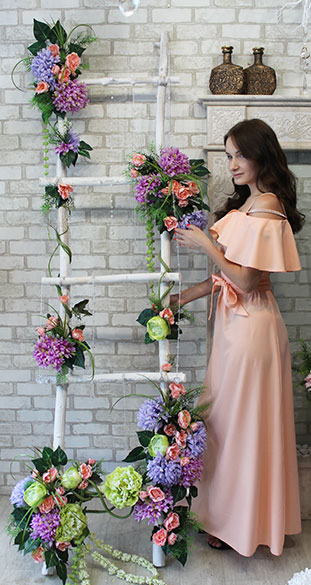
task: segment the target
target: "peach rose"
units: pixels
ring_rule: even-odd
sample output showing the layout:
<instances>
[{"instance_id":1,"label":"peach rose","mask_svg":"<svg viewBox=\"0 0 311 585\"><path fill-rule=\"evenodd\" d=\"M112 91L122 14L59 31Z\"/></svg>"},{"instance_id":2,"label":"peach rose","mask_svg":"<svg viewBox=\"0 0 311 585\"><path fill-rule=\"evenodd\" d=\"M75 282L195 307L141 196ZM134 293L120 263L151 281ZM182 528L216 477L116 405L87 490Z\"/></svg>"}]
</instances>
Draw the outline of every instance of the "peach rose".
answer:
<instances>
[{"instance_id":1,"label":"peach rose","mask_svg":"<svg viewBox=\"0 0 311 585\"><path fill-rule=\"evenodd\" d=\"M88 485L88 483L87 479L84 479L77 487L80 489L86 489Z\"/></svg>"},{"instance_id":2,"label":"peach rose","mask_svg":"<svg viewBox=\"0 0 311 585\"><path fill-rule=\"evenodd\" d=\"M167 530L166 530L163 528L160 529L160 530L153 534L153 535L152 539L154 543L160 546L162 546L165 544L167 537Z\"/></svg>"},{"instance_id":3,"label":"peach rose","mask_svg":"<svg viewBox=\"0 0 311 585\"><path fill-rule=\"evenodd\" d=\"M73 187L71 186L72 185L59 183L57 187L58 192L61 198L64 200L68 199L68 198L73 191Z\"/></svg>"},{"instance_id":4,"label":"peach rose","mask_svg":"<svg viewBox=\"0 0 311 585\"><path fill-rule=\"evenodd\" d=\"M183 187L177 180L173 180L172 183L172 190L173 194L175 194Z\"/></svg>"},{"instance_id":5,"label":"peach rose","mask_svg":"<svg viewBox=\"0 0 311 585\"><path fill-rule=\"evenodd\" d=\"M73 52L66 57L66 59L65 64L72 73L74 73L78 67L81 61L81 60L77 53Z\"/></svg>"},{"instance_id":6,"label":"peach rose","mask_svg":"<svg viewBox=\"0 0 311 585\"><path fill-rule=\"evenodd\" d=\"M56 548L61 551L64 551L70 547L70 542L58 542L58 541L54 544L56 544Z\"/></svg>"},{"instance_id":7,"label":"peach rose","mask_svg":"<svg viewBox=\"0 0 311 585\"><path fill-rule=\"evenodd\" d=\"M170 372L172 368L172 364L166 362L161 365L161 370L166 372Z\"/></svg>"},{"instance_id":8,"label":"peach rose","mask_svg":"<svg viewBox=\"0 0 311 585\"><path fill-rule=\"evenodd\" d=\"M171 309L167 307L159 313L159 316L165 319L169 322L170 326L174 324L174 317L173 313Z\"/></svg>"},{"instance_id":9,"label":"peach rose","mask_svg":"<svg viewBox=\"0 0 311 585\"><path fill-rule=\"evenodd\" d=\"M166 452L166 457L171 460L176 460L180 454L180 449L178 445L176 444L174 444L169 447L168 448Z\"/></svg>"},{"instance_id":10,"label":"peach rose","mask_svg":"<svg viewBox=\"0 0 311 585\"><path fill-rule=\"evenodd\" d=\"M174 382L169 385L169 389L171 390L171 397L175 399L178 399L180 395L184 395L186 392L186 390L182 383L174 383Z\"/></svg>"},{"instance_id":11,"label":"peach rose","mask_svg":"<svg viewBox=\"0 0 311 585\"><path fill-rule=\"evenodd\" d=\"M59 46L56 44L52 44L47 48L52 52L53 56L54 57L58 56L60 52Z\"/></svg>"},{"instance_id":12,"label":"peach rose","mask_svg":"<svg viewBox=\"0 0 311 585\"><path fill-rule=\"evenodd\" d=\"M38 83L35 90L35 93L40 94L46 93L49 89L49 84L46 82L41 81L41 82Z\"/></svg>"},{"instance_id":13,"label":"peach rose","mask_svg":"<svg viewBox=\"0 0 311 585\"><path fill-rule=\"evenodd\" d=\"M165 187L166 188L161 189L159 193L162 193L164 195L168 195L170 191L170 189L169 185Z\"/></svg>"},{"instance_id":14,"label":"peach rose","mask_svg":"<svg viewBox=\"0 0 311 585\"><path fill-rule=\"evenodd\" d=\"M186 446L187 434L184 430L180 431L177 431L175 434L175 440L178 446L182 448L183 448Z\"/></svg>"},{"instance_id":15,"label":"peach rose","mask_svg":"<svg viewBox=\"0 0 311 585\"><path fill-rule=\"evenodd\" d=\"M38 548L31 553L31 555L33 559L36 563L39 563L44 562L44 548L41 546L38 547Z\"/></svg>"},{"instance_id":16,"label":"peach rose","mask_svg":"<svg viewBox=\"0 0 311 585\"><path fill-rule=\"evenodd\" d=\"M59 72L58 77L58 81L65 83L69 81L70 77L70 70L67 68L62 67Z\"/></svg>"},{"instance_id":17,"label":"peach rose","mask_svg":"<svg viewBox=\"0 0 311 585\"><path fill-rule=\"evenodd\" d=\"M183 186L176 192L176 198L179 200L187 200L188 198L192 196L192 192L187 187Z\"/></svg>"},{"instance_id":18,"label":"peach rose","mask_svg":"<svg viewBox=\"0 0 311 585\"><path fill-rule=\"evenodd\" d=\"M52 68L52 70L51 70L53 75L57 76L58 75L60 71L60 67L59 66L55 64Z\"/></svg>"},{"instance_id":19,"label":"peach rose","mask_svg":"<svg viewBox=\"0 0 311 585\"><path fill-rule=\"evenodd\" d=\"M141 166L145 163L146 159L146 156L142 154L138 153L136 154L134 154L131 160L132 164L135 166Z\"/></svg>"},{"instance_id":20,"label":"peach rose","mask_svg":"<svg viewBox=\"0 0 311 585\"><path fill-rule=\"evenodd\" d=\"M39 507L40 512L43 513L47 513L51 511L55 506L55 501L52 495L51 495L46 498L45 499Z\"/></svg>"},{"instance_id":21,"label":"peach rose","mask_svg":"<svg viewBox=\"0 0 311 585\"><path fill-rule=\"evenodd\" d=\"M85 339L84 335L82 330L78 328L74 329L73 329L71 333L72 338L73 338L79 341L83 342ZM85 465L84 463L83 465Z\"/></svg>"},{"instance_id":22,"label":"peach rose","mask_svg":"<svg viewBox=\"0 0 311 585\"><path fill-rule=\"evenodd\" d=\"M82 463L79 468L79 472L83 479L89 479L92 475L93 472L92 471L91 466L84 463Z\"/></svg>"},{"instance_id":23,"label":"peach rose","mask_svg":"<svg viewBox=\"0 0 311 585\"><path fill-rule=\"evenodd\" d=\"M184 207L188 206L189 201L187 200L189 199L182 199L184 200L179 200L178 202L178 206L180 207Z\"/></svg>"},{"instance_id":24,"label":"peach rose","mask_svg":"<svg viewBox=\"0 0 311 585\"><path fill-rule=\"evenodd\" d=\"M151 500L156 503L164 500L165 499L165 495L163 491L158 487L155 487L151 485L147 488L147 492Z\"/></svg>"},{"instance_id":25,"label":"peach rose","mask_svg":"<svg viewBox=\"0 0 311 585\"><path fill-rule=\"evenodd\" d=\"M46 329L48 330L52 330L58 323L58 318L54 317L55 316L50 316L47 320L46 325Z\"/></svg>"},{"instance_id":26,"label":"peach rose","mask_svg":"<svg viewBox=\"0 0 311 585\"><path fill-rule=\"evenodd\" d=\"M67 295L61 295L63 296L59 296L58 299L61 303L66 304L67 304L69 300L69 296Z\"/></svg>"},{"instance_id":27,"label":"peach rose","mask_svg":"<svg viewBox=\"0 0 311 585\"><path fill-rule=\"evenodd\" d=\"M87 461L88 464L92 466L96 464L96 460L93 458L89 458Z\"/></svg>"},{"instance_id":28,"label":"peach rose","mask_svg":"<svg viewBox=\"0 0 311 585\"><path fill-rule=\"evenodd\" d=\"M199 426L198 422L192 422L190 426L192 431L194 432L198 430Z\"/></svg>"},{"instance_id":29,"label":"peach rose","mask_svg":"<svg viewBox=\"0 0 311 585\"><path fill-rule=\"evenodd\" d=\"M143 490L141 492L140 490L139 497L143 502L148 496L148 492Z\"/></svg>"},{"instance_id":30,"label":"peach rose","mask_svg":"<svg viewBox=\"0 0 311 585\"><path fill-rule=\"evenodd\" d=\"M163 220L164 222L164 224L167 229L167 231L170 231L178 227L178 220L173 216L168 216Z\"/></svg>"},{"instance_id":31,"label":"peach rose","mask_svg":"<svg viewBox=\"0 0 311 585\"><path fill-rule=\"evenodd\" d=\"M62 508L64 506L67 504L67 497L64 495L59 495L55 494L56 499L57 503L58 506Z\"/></svg>"},{"instance_id":32,"label":"peach rose","mask_svg":"<svg viewBox=\"0 0 311 585\"><path fill-rule=\"evenodd\" d=\"M65 492L65 488L64 490L63 486L58 486L60 487L56 488L56 492L60 495L63 495Z\"/></svg>"},{"instance_id":33,"label":"peach rose","mask_svg":"<svg viewBox=\"0 0 311 585\"><path fill-rule=\"evenodd\" d=\"M130 173L132 177L132 178L136 179L139 174L137 170L135 169L131 169Z\"/></svg>"},{"instance_id":34,"label":"peach rose","mask_svg":"<svg viewBox=\"0 0 311 585\"><path fill-rule=\"evenodd\" d=\"M191 192L195 195L200 193L200 190L196 182L194 181L187 181L187 185Z\"/></svg>"},{"instance_id":35,"label":"peach rose","mask_svg":"<svg viewBox=\"0 0 311 585\"><path fill-rule=\"evenodd\" d=\"M38 335L43 336L45 335L46 331L44 327L38 327L37 330Z\"/></svg>"},{"instance_id":36,"label":"peach rose","mask_svg":"<svg viewBox=\"0 0 311 585\"><path fill-rule=\"evenodd\" d=\"M174 436L174 435L176 432L176 428L174 424L171 423L164 426L164 433L168 436Z\"/></svg>"},{"instance_id":37,"label":"peach rose","mask_svg":"<svg viewBox=\"0 0 311 585\"><path fill-rule=\"evenodd\" d=\"M35 479L36 478L39 476L39 471L36 469L34 469L31 474L31 477Z\"/></svg>"},{"instance_id":38,"label":"peach rose","mask_svg":"<svg viewBox=\"0 0 311 585\"><path fill-rule=\"evenodd\" d=\"M181 428L186 429L190 425L191 421L191 416L189 412L190 411L185 410L178 412L178 422Z\"/></svg>"},{"instance_id":39,"label":"peach rose","mask_svg":"<svg viewBox=\"0 0 311 585\"><path fill-rule=\"evenodd\" d=\"M189 464L190 462L190 458L188 456L184 456L186 457L181 458L180 463L181 467L183 467Z\"/></svg>"},{"instance_id":40,"label":"peach rose","mask_svg":"<svg viewBox=\"0 0 311 585\"><path fill-rule=\"evenodd\" d=\"M45 483L50 483L54 481L58 476L58 472L56 468L54 467L52 467L46 472L42 475L42 478Z\"/></svg>"},{"instance_id":41,"label":"peach rose","mask_svg":"<svg viewBox=\"0 0 311 585\"><path fill-rule=\"evenodd\" d=\"M163 524L167 531L172 531L176 529L180 524L179 516L178 515L176 512L170 512L166 518Z\"/></svg>"},{"instance_id":42,"label":"peach rose","mask_svg":"<svg viewBox=\"0 0 311 585\"><path fill-rule=\"evenodd\" d=\"M177 538L177 534L173 532L171 532L168 537L168 543L170 546L174 545L175 541L176 543Z\"/></svg>"}]
</instances>

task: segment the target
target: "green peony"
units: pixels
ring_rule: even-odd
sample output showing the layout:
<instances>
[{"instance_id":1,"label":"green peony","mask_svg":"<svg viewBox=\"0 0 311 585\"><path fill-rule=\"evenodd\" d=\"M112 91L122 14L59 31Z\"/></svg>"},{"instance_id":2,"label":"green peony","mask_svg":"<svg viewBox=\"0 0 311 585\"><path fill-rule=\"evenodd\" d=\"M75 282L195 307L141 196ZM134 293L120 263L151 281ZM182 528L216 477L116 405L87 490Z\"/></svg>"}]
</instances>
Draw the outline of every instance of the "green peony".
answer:
<instances>
[{"instance_id":1,"label":"green peony","mask_svg":"<svg viewBox=\"0 0 311 585\"><path fill-rule=\"evenodd\" d=\"M153 457L155 457L159 451L162 455L165 455L168 447L169 447L169 442L167 436L159 434L155 434L150 441L148 448L149 454Z\"/></svg>"},{"instance_id":2,"label":"green peony","mask_svg":"<svg viewBox=\"0 0 311 585\"><path fill-rule=\"evenodd\" d=\"M133 505L137 502L141 488L142 482L142 478L140 474L136 472L132 466L126 467L116 467L112 473L108 474L105 482L99 486L99 488L110 502L117 508L122 508Z\"/></svg>"},{"instance_id":3,"label":"green peony","mask_svg":"<svg viewBox=\"0 0 311 585\"><path fill-rule=\"evenodd\" d=\"M47 492L46 486L36 481L35 481L24 491L24 500L30 507L35 508L39 506L42 503L46 496Z\"/></svg>"},{"instance_id":4,"label":"green peony","mask_svg":"<svg viewBox=\"0 0 311 585\"><path fill-rule=\"evenodd\" d=\"M75 503L65 505L60 511L60 523L56 530L55 539L56 541L65 542L70 542L74 540L76 544L80 544L87 535L88 534L87 521L86 515L84 514L80 505Z\"/></svg>"},{"instance_id":5,"label":"green peony","mask_svg":"<svg viewBox=\"0 0 311 585\"><path fill-rule=\"evenodd\" d=\"M153 316L147 323L147 330L149 337L153 340L160 340L165 339L170 332L169 326L166 320L158 316Z\"/></svg>"},{"instance_id":6,"label":"green peony","mask_svg":"<svg viewBox=\"0 0 311 585\"><path fill-rule=\"evenodd\" d=\"M65 471L61 479L61 483L65 489L74 489L80 484L82 480L81 476L76 468L76 467L71 466L67 471Z\"/></svg>"}]
</instances>

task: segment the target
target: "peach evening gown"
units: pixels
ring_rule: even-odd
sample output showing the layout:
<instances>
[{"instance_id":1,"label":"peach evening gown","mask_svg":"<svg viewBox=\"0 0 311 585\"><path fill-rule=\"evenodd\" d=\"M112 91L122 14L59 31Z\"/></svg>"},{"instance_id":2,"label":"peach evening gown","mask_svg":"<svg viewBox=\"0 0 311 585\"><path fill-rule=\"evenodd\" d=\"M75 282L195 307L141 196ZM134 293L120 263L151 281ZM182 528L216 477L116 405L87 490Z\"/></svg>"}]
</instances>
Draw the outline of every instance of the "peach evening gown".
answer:
<instances>
[{"instance_id":1,"label":"peach evening gown","mask_svg":"<svg viewBox=\"0 0 311 585\"><path fill-rule=\"evenodd\" d=\"M246 294L222 274L213 276L214 288L220 287L215 318L213 346L205 381L206 390L200 400L211 402L207 416L208 440L202 477L198 485L198 497L194 500L193 508L206 532L221 539L242 555L251 556L260 544L269 546L274 556L282 553L285 534L295 534L301 532L300 509L289 344L285 325L270 287L269 273L300 270L300 263L293 234L285 215L272 211L283 218L269 219L252 216L252 211L233 210L210 227L211 234L225 252L225 257L232 262L264 271L262 278L255 290Z\"/></svg>"}]
</instances>

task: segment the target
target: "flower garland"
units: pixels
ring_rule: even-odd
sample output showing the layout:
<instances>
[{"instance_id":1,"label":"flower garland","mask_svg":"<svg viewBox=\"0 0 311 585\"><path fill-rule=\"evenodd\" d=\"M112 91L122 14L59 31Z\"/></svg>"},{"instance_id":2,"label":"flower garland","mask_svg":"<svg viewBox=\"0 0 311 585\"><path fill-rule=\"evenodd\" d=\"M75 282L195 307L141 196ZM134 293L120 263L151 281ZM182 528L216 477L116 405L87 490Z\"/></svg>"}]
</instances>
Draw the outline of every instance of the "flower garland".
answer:
<instances>
[{"instance_id":1,"label":"flower garland","mask_svg":"<svg viewBox=\"0 0 311 585\"><path fill-rule=\"evenodd\" d=\"M294 573L293 577L289 580L287 585L310 585L311 581L311 569L307 568L305 570L301 571L298 573Z\"/></svg>"}]
</instances>

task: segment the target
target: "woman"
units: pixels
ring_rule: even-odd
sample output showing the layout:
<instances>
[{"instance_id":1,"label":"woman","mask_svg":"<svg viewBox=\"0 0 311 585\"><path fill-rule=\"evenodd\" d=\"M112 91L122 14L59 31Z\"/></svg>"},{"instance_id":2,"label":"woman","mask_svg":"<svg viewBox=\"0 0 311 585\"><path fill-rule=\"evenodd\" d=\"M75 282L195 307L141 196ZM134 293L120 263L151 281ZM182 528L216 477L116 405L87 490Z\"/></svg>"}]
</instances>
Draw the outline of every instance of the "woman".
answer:
<instances>
[{"instance_id":1,"label":"woman","mask_svg":"<svg viewBox=\"0 0 311 585\"><path fill-rule=\"evenodd\" d=\"M288 169L285 156L272 129L261 120L253 119L238 123L224 136L229 169L233 177L235 191L221 210L216 213L216 223L209 229L216 245L200 229L190 225L187 230L175 229L175 237L178 243L189 248L199 249L208 255L221 271L202 283L181 292L180 303L184 304L220 289L216 311L213 346L204 385L205 389L202 400L210 403L207 419L208 429L208 442L204 470L199 486L199 494L193 506L205 531L210 534L208 543L214 548L232 548L245 556L251 556L259 544L267 545L275 556L282 553L285 534L295 534L301 531L299 496L289 345L286 329L270 287L269 273L301 270L293 234L302 227L303 217L296 209L295 178Z\"/></svg>"}]
</instances>

